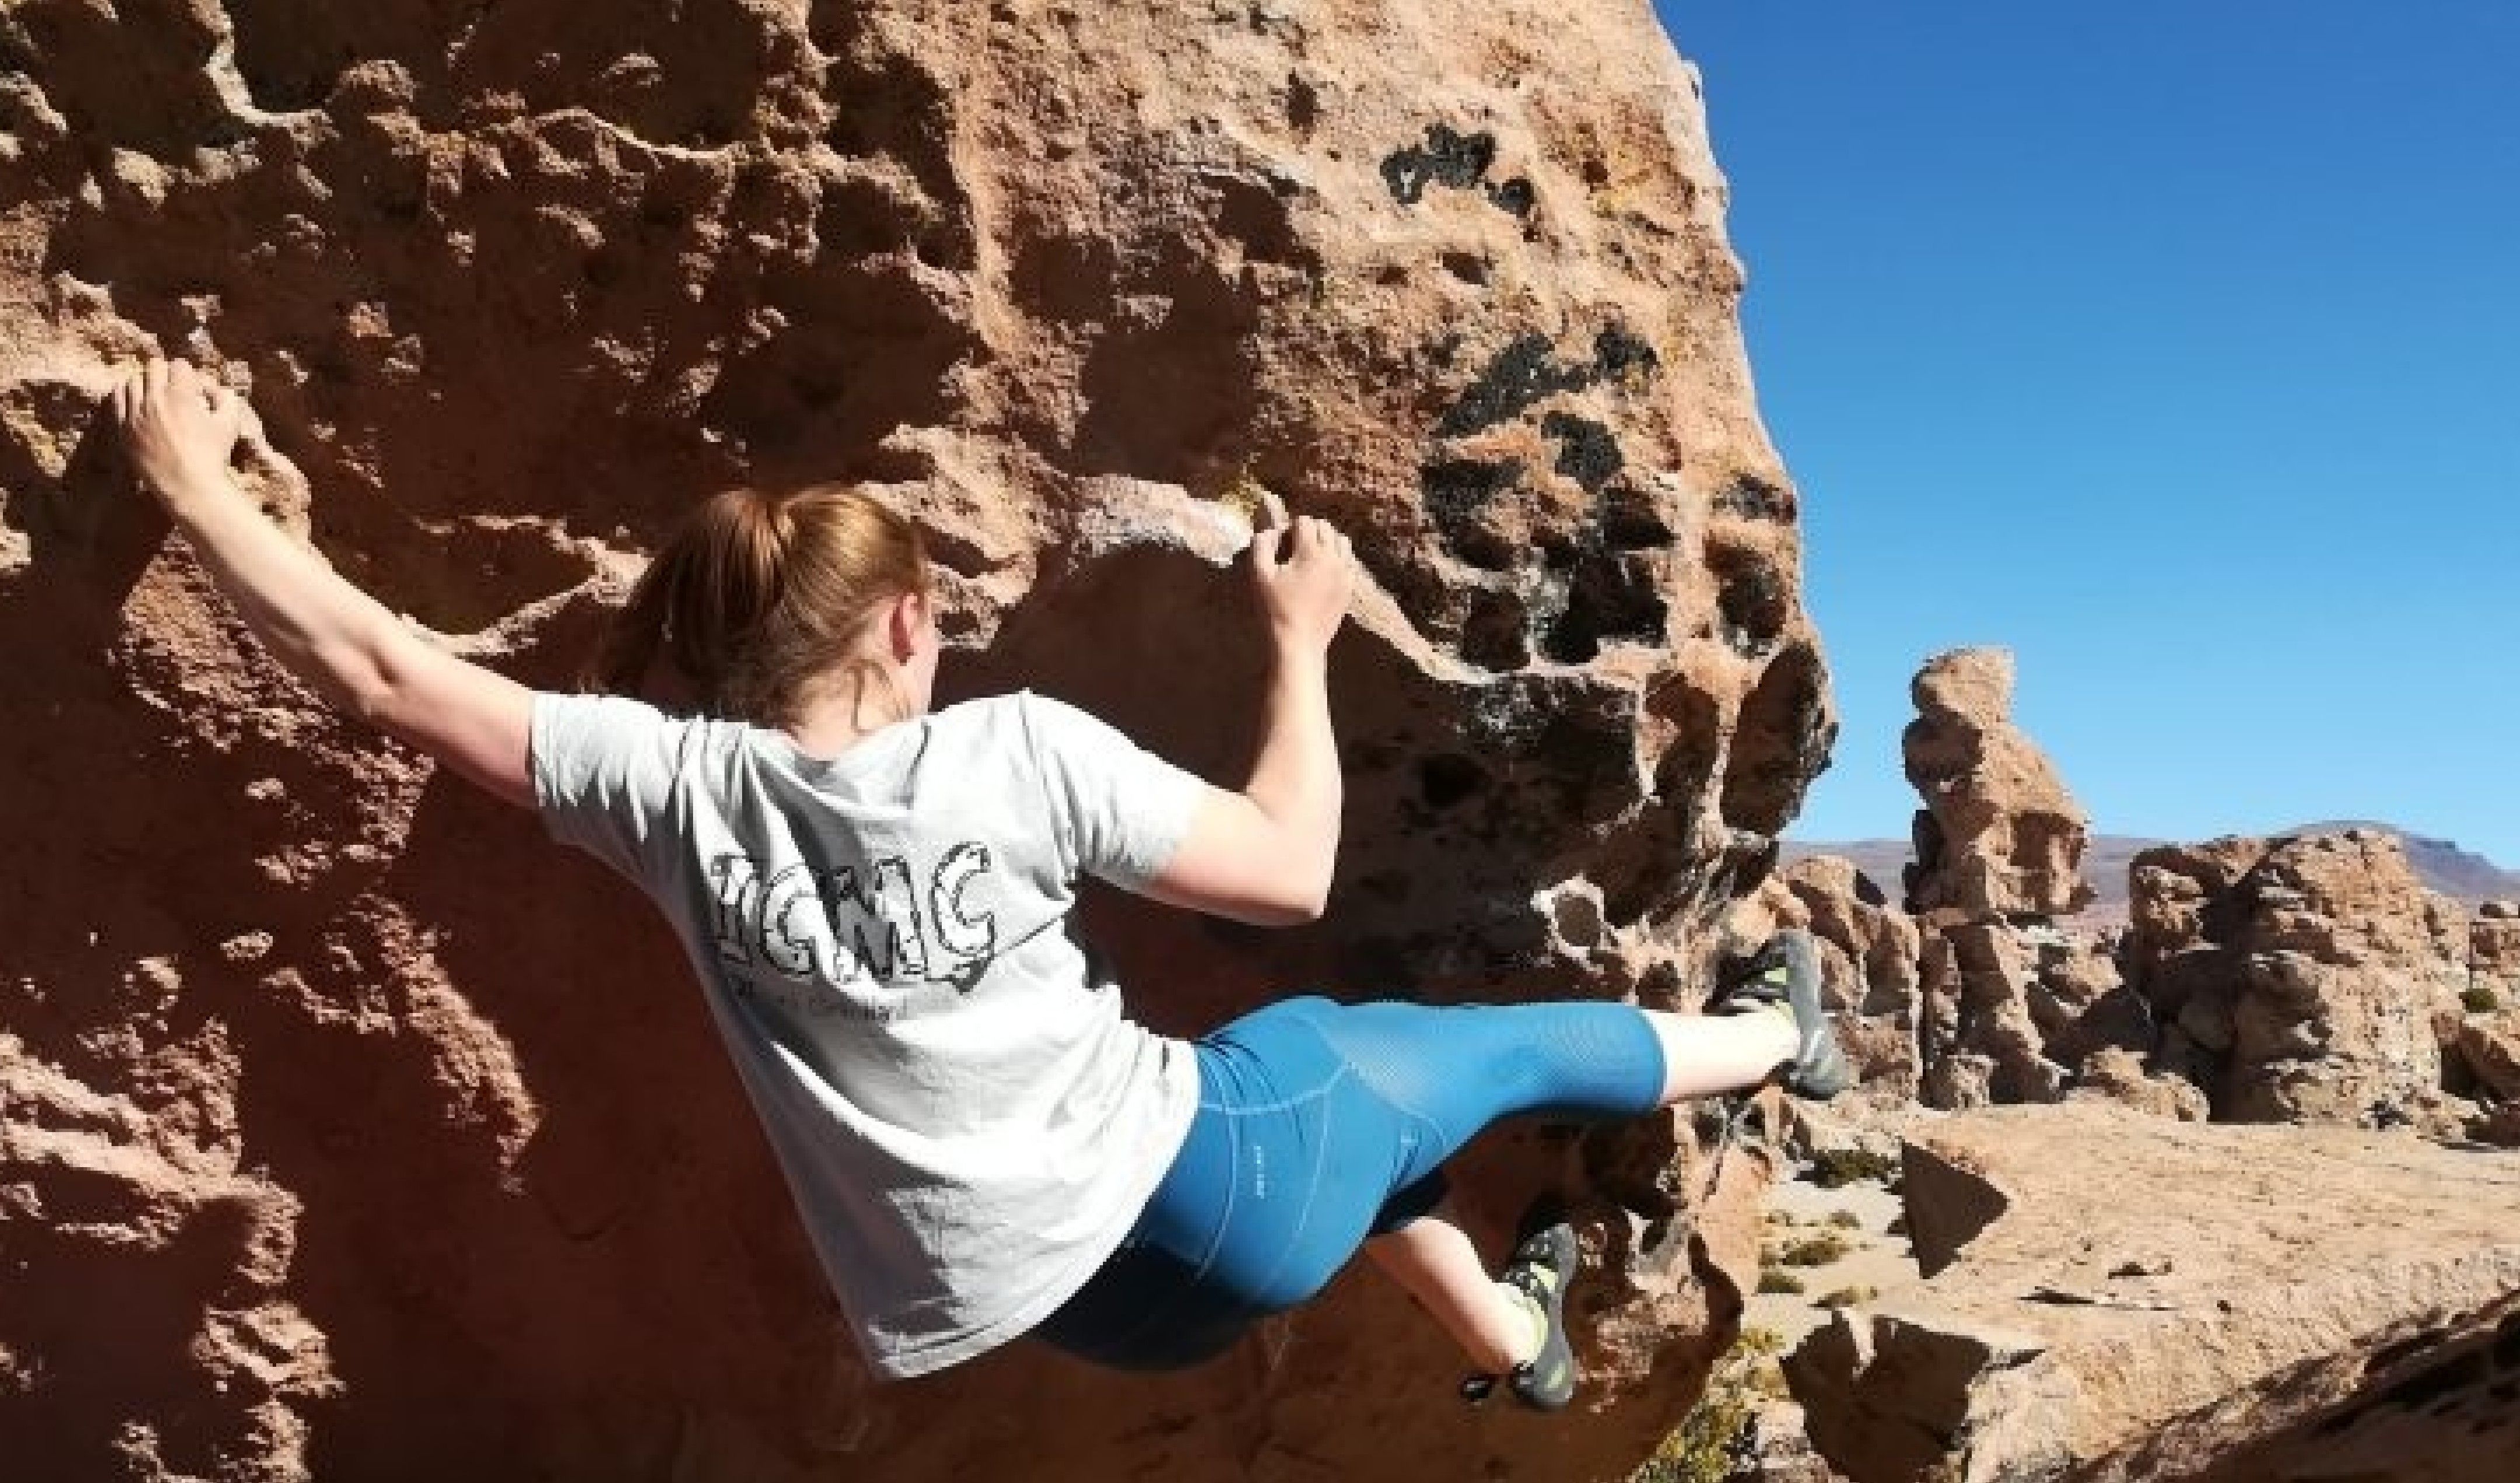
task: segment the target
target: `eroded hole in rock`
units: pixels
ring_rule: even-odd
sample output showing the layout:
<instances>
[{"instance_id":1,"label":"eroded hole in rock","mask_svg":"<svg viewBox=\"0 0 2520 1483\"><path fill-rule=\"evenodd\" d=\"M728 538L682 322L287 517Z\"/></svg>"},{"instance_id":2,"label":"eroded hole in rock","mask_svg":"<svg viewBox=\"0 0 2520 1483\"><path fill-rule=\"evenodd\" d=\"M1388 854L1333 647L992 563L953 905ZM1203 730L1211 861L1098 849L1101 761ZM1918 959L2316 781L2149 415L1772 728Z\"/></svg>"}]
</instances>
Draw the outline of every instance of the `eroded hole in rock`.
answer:
<instances>
[{"instance_id":1,"label":"eroded hole in rock","mask_svg":"<svg viewBox=\"0 0 2520 1483\"><path fill-rule=\"evenodd\" d=\"M827 91L837 112L824 138L836 153L854 158L886 160L908 169L932 201L959 215L968 209L951 156L954 125L952 99L938 78L922 68L915 60L894 54L880 54L871 57L848 57L832 63L826 72Z\"/></svg>"},{"instance_id":2,"label":"eroded hole in rock","mask_svg":"<svg viewBox=\"0 0 2520 1483\"><path fill-rule=\"evenodd\" d=\"M1158 277L1171 289L1167 297L1141 299L1125 319L1115 317L1088 352L1079 379L1085 412L1077 427L1075 449L1079 471L1199 486L1216 472L1246 463L1241 442L1254 423L1258 404L1257 306L1235 281L1226 280L1212 263L1179 260Z\"/></svg>"},{"instance_id":3,"label":"eroded hole in rock","mask_svg":"<svg viewBox=\"0 0 2520 1483\"><path fill-rule=\"evenodd\" d=\"M1684 799L1654 805L1597 849L1587 871L1601 892L1601 912L1610 925L1626 928L1637 924L1688 897L1697 885L1687 849L1693 812Z\"/></svg>"},{"instance_id":4,"label":"eroded hole in rock","mask_svg":"<svg viewBox=\"0 0 2520 1483\"><path fill-rule=\"evenodd\" d=\"M816 239L823 253L851 258L894 252L909 245L929 223L932 215L923 202L906 195L898 184L871 174L826 180L816 217Z\"/></svg>"},{"instance_id":5,"label":"eroded hole in rock","mask_svg":"<svg viewBox=\"0 0 2520 1483\"><path fill-rule=\"evenodd\" d=\"M1484 588L1473 595L1462 627L1459 652L1466 662L1497 673L1522 669L1532 661L1528 612L1522 599L1513 593Z\"/></svg>"},{"instance_id":6,"label":"eroded hole in rock","mask_svg":"<svg viewBox=\"0 0 2520 1483\"><path fill-rule=\"evenodd\" d=\"M1577 558L1567 588L1565 606L1542 636L1542 652L1558 663L1581 664L1595 658L1605 644L1615 642L1660 644L1665 638L1668 609L1649 564L1638 557L1608 553L1589 553Z\"/></svg>"},{"instance_id":7,"label":"eroded hole in rock","mask_svg":"<svg viewBox=\"0 0 2520 1483\"><path fill-rule=\"evenodd\" d=\"M1750 548L1709 541L1703 560L1717 583L1716 605L1719 633L1728 646L1745 656L1754 656L1773 645L1791 619L1792 592L1766 553Z\"/></svg>"},{"instance_id":8,"label":"eroded hole in rock","mask_svg":"<svg viewBox=\"0 0 2520 1483\"><path fill-rule=\"evenodd\" d=\"M768 13L736 0L611 0L597 6L570 0L503 0L480 6L468 29L441 19L418 55L437 56L455 34L464 36L450 82L461 99L510 93L536 114L582 107L650 144L701 149L721 148L755 133L754 114L772 78L802 66L801 40Z\"/></svg>"},{"instance_id":9,"label":"eroded hole in rock","mask_svg":"<svg viewBox=\"0 0 2520 1483\"><path fill-rule=\"evenodd\" d=\"M832 262L781 305L788 323L728 367L702 403L703 419L742 437L752 453L820 458L814 477L868 477L877 446L897 427L930 427L943 420L952 401L944 378L973 348L973 336L947 306L931 298L906 265L878 259Z\"/></svg>"},{"instance_id":10,"label":"eroded hole in rock","mask_svg":"<svg viewBox=\"0 0 2520 1483\"><path fill-rule=\"evenodd\" d=\"M1714 697L1681 675L1666 681L1648 701L1648 711L1661 725L1665 734L1663 749L1652 765L1652 786L1655 795L1681 804L1703 798L1712 782L1722 751L1722 717Z\"/></svg>"},{"instance_id":11,"label":"eroded hole in rock","mask_svg":"<svg viewBox=\"0 0 2520 1483\"><path fill-rule=\"evenodd\" d=\"M74 0L21 0L0 10L25 43L0 68L39 79L44 95L83 145L101 159L106 149L118 146L164 158L177 157L194 147L231 142L238 132L200 64L214 40L198 13L186 7L114 7Z\"/></svg>"},{"instance_id":12,"label":"eroded hole in rock","mask_svg":"<svg viewBox=\"0 0 2520 1483\"><path fill-rule=\"evenodd\" d=\"M1219 234L1240 245L1242 257L1249 261L1291 266L1318 266L1319 256L1300 243L1287 201L1263 181L1240 177L1209 176L1207 181L1215 200L1212 219Z\"/></svg>"},{"instance_id":13,"label":"eroded hole in rock","mask_svg":"<svg viewBox=\"0 0 2520 1483\"><path fill-rule=\"evenodd\" d=\"M1615 550L1657 550L1674 544L1677 537L1648 493L1621 481L1603 490L1598 505L1597 517L1604 544Z\"/></svg>"},{"instance_id":14,"label":"eroded hole in rock","mask_svg":"<svg viewBox=\"0 0 2520 1483\"><path fill-rule=\"evenodd\" d=\"M1299 74L1290 73L1286 80L1284 112L1287 124L1299 133L1306 133L1316 126L1321 113L1320 90Z\"/></svg>"},{"instance_id":15,"label":"eroded hole in rock","mask_svg":"<svg viewBox=\"0 0 2520 1483\"><path fill-rule=\"evenodd\" d=\"M1486 772L1472 759L1456 754L1440 753L1422 758L1418 765L1419 797L1429 808L1439 811L1448 810L1482 789L1487 784Z\"/></svg>"},{"instance_id":16,"label":"eroded hole in rock","mask_svg":"<svg viewBox=\"0 0 2520 1483\"><path fill-rule=\"evenodd\" d=\"M1490 265L1485 255L1464 251L1447 251L1439 255L1439 262L1446 272L1462 282L1475 286L1484 286L1489 282Z\"/></svg>"},{"instance_id":17,"label":"eroded hole in rock","mask_svg":"<svg viewBox=\"0 0 2520 1483\"><path fill-rule=\"evenodd\" d=\"M448 38L469 28L487 7L487 0L418 10L386 5L336 3L332 0L227 0L237 68L256 106L270 112L290 112L322 106L341 73L361 62L391 61L404 65L416 77L438 77Z\"/></svg>"},{"instance_id":18,"label":"eroded hole in rock","mask_svg":"<svg viewBox=\"0 0 2520 1483\"><path fill-rule=\"evenodd\" d=\"M1720 817L1728 826L1765 835L1778 834L1798 811L1808 784L1825 769L1836 729L1823 701L1824 670L1816 651L1800 643L1781 652L1769 664L1742 703L1726 765L1719 805Z\"/></svg>"},{"instance_id":19,"label":"eroded hole in rock","mask_svg":"<svg viewBox=\"0 0 2520 1483\"><path fill-rule=\"evenodd\" d=\"M1514 564L1517 553L1509 541L1485 518L1497 497L1516 487L1524 467L1515 459L1489 461L1462 458L1443 460L1420 466L1420 491L1430 516L1451 551L1468 564L1492 571L1506 571Z\"/></svg>"}]
</instances>

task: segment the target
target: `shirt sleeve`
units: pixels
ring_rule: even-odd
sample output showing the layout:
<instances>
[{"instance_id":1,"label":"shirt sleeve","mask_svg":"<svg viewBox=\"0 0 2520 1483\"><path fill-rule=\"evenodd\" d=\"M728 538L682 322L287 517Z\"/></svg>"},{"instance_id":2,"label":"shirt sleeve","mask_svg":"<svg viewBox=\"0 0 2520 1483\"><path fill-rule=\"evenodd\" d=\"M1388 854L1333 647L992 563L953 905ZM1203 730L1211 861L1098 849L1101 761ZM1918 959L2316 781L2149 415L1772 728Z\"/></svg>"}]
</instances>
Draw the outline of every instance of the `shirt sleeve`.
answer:
<instances>
[{"instance_id":1,"label":"shirt sleeve","mask_svg":"<svg viewBox=\"0 0 2520 1483\"><path fill-rule=\"evenodd\" d=\"M1114 727L1074 706L1026 692L1016 698L1047 793L1058 846L1071 878L1081 871L1132 890L1143 889L1163 869L1186 835L1207 785L1196 776L1140 747Z\"/></svg>"},{"instance_id":2,"label":"shirt sleeve","mask_svg":"<svg viewBox=\"0 0 2520 1483\"><path fill-rule=\"evenodd\" d=\"M539 812L551 836L588 852L635 881L648 881L657 847L675 831L671 807L682 750L693 723L676 720L643 702L620 697L536 693L530 706L529 770Z\"/></svg>"}]
</instances>

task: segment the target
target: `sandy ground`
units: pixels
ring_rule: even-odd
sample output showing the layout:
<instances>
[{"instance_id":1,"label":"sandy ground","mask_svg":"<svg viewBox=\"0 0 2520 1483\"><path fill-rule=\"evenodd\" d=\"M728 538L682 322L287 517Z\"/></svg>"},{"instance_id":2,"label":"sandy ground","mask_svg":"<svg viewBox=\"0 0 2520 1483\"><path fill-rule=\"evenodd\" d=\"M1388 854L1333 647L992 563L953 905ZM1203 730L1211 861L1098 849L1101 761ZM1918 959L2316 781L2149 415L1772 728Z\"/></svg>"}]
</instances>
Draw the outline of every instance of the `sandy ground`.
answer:
<instances>
[{"instance_id":1,"label":"sandy ground","mask_svg":"<svg viewBox=\"0 0 2520 1483\"><path fill-rule=\"evenodd\" d=\"M1823 1266L1783 1268L1805 1282L1801 1294L1758 1293L1748 1299L1744 1329L1766 1328L1775 1331L1788 1350L1826 1320L1829 1310L1819 1305L1822 1298L1851 1289L1884 1291L1917 1278L1918 1269L1908 1238L1889 1230L1902 1212L1900 1196L1879 1183L1862 1180L1829 1191L1799 1177L1777 1186L1770 1194L1767 1248L1778 1253L1797 1239L1835 1230L1851 1243L1847 1254ZM1851 1213L1857 1224L1850 1229L1829 1224L1839 1212Z\"/></svg>"}]
</instances>

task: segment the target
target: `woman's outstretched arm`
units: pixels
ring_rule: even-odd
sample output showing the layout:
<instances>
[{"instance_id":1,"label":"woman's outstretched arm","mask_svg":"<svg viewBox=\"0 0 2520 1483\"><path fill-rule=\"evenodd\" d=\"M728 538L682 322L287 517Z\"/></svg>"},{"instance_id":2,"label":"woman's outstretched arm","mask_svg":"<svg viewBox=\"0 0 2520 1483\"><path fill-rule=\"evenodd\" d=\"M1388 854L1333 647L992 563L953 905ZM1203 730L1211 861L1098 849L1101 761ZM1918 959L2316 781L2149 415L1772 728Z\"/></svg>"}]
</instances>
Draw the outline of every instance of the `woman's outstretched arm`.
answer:
<instances>
[{"instance_id":1,"label":"woman's outstretched arm","mask_svg":"<svg viewBox=\"0 0 2520 1483\"><path fill-rule=\"evenodd\" d=\"M535 802L528 771L530 692L516 682L437 648L273 524L235 481L229 462L248 414L242 399L183 364L153 360L113 391L112 403L135 467L261 644L329 703L432 755L502 798L529 807Z\"/></svg>"},{"instance_id":2,"label":"woman's outstretched arm","mask_svg":"<svg viewBox=\"0 0 2520 1483\"><path fill-rule=\"evenodd\" d=\"M1287 923L1317 920L1326 906L1339 838L1342 782L1327 694L1327 650L1344 619L1353 585L1353 557L1349 539L1323 520L1308 517L1254 536L1249 560L1273 649L1258 754L1241 792L1211 789L1180 845L1148 892L1168 902L1258 923Z\"/></svg>"}]
</instances>

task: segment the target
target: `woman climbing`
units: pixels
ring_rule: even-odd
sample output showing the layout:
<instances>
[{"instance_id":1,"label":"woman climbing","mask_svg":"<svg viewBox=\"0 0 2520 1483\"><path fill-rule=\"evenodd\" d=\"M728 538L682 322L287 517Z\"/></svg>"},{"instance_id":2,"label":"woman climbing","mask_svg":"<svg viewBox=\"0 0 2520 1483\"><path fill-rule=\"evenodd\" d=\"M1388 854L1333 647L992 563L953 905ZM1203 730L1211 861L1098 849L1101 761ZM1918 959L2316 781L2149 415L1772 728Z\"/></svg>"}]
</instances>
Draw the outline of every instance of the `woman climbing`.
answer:
<instances>
[{"instance_id":1,"label":"woman climbing","mask_svg":"<svg viewBox=\"0 0 2520 1483\"><path fill-rule=\"evenodd\" d=\"M543 695L437 649L270 523L230 475L244 403L183 364L152 361L112 395L135 466L265 648L328 700L521 807L641 886L674 923L867 1361L890 1377L926 1373L1028 1333L1081 1358L1119 1368L1171 1368L1214 1356L1255 1318L1307 1300L1361 1247L1442 1323L1478 1367L1535 1408L1564 1406L1576 1382L1561 1309L1577 1247L1563 1222L1534 1222L1497 1280L1444 1206L1440 1164L1491 1120L1533 1110L1613 1117L1782 1078L1803 1095L1831 1096L1849 1077L1821 1007L1809 939L1783 934L1713 1016L1665 1014L1608 1002L1447 1008L1295 999L1272 1004L1190 1045L1140 1029L1071 929L1076 879L1088 874L1168 904L1262 924L1314 919L1330 885L1342 798L1326 690L1326 652L1350 600L1353 562L1346 538L1311 517L1253 537L1248 564L1274 654L1256 761L1239 791L1209 786L1081 711L1027 693L928 709L940 645L919 531L870 499L846 489L724 493L702 505L640 579L603 652L601 680L628 692L658 668L689 693L688 718L616 695Z\"/></svg>"}]
</instances>

